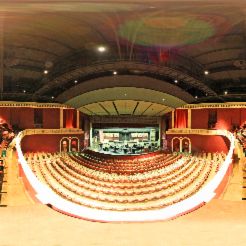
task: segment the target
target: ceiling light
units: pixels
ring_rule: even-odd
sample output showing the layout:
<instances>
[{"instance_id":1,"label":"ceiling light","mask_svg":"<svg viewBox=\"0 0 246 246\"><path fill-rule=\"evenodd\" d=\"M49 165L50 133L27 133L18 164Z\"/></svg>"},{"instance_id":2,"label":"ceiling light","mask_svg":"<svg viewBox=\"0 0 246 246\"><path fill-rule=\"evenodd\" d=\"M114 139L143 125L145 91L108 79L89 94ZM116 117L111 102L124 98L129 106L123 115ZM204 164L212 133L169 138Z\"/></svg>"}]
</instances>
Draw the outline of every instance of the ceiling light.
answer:
<instances>
[{"instance_id":1,"label":"ceiling light","mask_svg":"<svg viewBox=\"0 0 246 246\"><path fill-rule=\"evenodd\" d=\"M199 96L195 96L196 100L198 97Z\"/></svg>"},{"instance_id":2,"label":"ceiling light","mask_svg":"<svg viewBox=\"0 0 246 246\"><path fill-rule=\"evenodd\" d=\"M43 72L44 74L48 74L48 70L44 70Z\"/></svg>"},{"instance_id":3,"label":"ceiling light","mask_svg":"<svg viewBox=\"0 0 246 246\"><path fill-rule=\"evenodd\" d=\"M124 95L127 96L126 92Z\"/></svg>"},{"instance_id":4,"label":"ceiling light","mask_svg":"<svg viewBox=\"0 0 246 246\"><path fill-rule=\"evenodd\" d=\"M228 93L228 91L224 91L224 94L227 95Z\"/></svg>"},{"instance_id":5,"label":"ceiling light","mask_svg":"<svg viewBox=\"0 0 246 246\"><path fill-rule=\"evenodd\" d=\"M163 98L162 101L165 101L165 98Z\"/></svg>"},{"instance_id":6,"label":"ceiling light","mask_svg":"<svg viewBox=\"0 0 246 246\"><path fill-rule=\"evenodd\" d=\"M102 46L100 46L96 49L98 49L98 51L102 53L106 51L106 47Z\"/></svg>"},{"instance_id":7,"label":"ceiling light","mask_svg":"<svg viewBox=\"0 0 246 246\"><path fill-rule=\"evenodd\" d=\"M73 82L76 84L79 82L76 80Z\"/></svg>"},{"instance_id":8,"label":"ceiling light","mask_svg":"<svg viewBox=\"0 0 246 246\"><path fill-rule=\"evenodd\" d=\"M207 71L206 69L204 72L205 75L208 75L209 73L208 69Z\"/></svg>"},{"instance_id":9,"label":"ceiling light","mask_svg":"<svg viewBox=\"0 0 246 246\"><path fill-rule=\"evenodd\" d=\"M54 96L50 97L53 99L54 99Z\"/></svg>"},{"instance_id":10,"label":"ceiling light","mask_svg":"<svg viewBox=\"0 0 246 246\"><path fill-rule=\"evenodd\" d=\"M117 75L117 71L114 71L113 74L116 75Z\"/></svg>"},{"instance_id":11,"label":"ceiling light","mask_svg":"<svg viewBox=\"0 0 246 246\"><path fill-rule=\"evenodd\" d=\"M26 90L23 90L23 93L26 93Z\"/></svg>"},{"instance_id":12,"label":"ceiling light","mask_svg":"<svg viewBox=\"0 0 246 246\"><path fill-rule=\"evenodd\" d=\"M176 79L175 78L174 83L178 83L178 80Z\"/></svg>"}]
</instances>

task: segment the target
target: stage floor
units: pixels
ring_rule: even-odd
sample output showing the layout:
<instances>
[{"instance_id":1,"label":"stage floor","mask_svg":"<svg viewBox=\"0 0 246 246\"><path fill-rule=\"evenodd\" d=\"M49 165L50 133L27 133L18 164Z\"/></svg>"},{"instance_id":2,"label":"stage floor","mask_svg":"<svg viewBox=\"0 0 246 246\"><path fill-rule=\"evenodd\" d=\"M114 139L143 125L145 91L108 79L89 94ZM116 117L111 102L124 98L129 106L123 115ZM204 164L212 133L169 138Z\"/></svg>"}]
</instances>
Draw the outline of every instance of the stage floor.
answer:
<instances>
[{"instance_id":1,"label":"stage floor","mask_svg":"<svg viewBox=\"0 0 246 246\"><path fill-rule=\"evenodd\" d=\"M134 156L143 155L151 153L158 151L160 150L158 149L148 152L143 152L145 151L139 152L139 151L134 153L132 152L128 152L124 153L124 151L116 151L118 152L110 151L105 151L93 148L89 148L90 150L100 153L109 155L128 156Z\"/></svg>"}]
</instances>

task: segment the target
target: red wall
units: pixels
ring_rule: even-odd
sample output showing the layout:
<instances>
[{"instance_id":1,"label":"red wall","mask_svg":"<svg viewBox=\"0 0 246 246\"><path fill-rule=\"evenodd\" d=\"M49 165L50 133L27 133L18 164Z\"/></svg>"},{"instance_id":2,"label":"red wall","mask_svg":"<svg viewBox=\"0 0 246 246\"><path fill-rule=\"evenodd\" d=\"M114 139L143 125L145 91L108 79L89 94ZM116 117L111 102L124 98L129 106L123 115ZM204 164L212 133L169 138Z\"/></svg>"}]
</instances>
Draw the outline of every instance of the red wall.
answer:
<instances>
[{"instance_id":1,"label":"red wall","mask_svg":"<svg viewBox=\"0 0 246 246\"><path fill-rule=\"evenodd\" d=\"M241 124L246 123L246 109L240 109L241 123Z\"/></svg>"},{"instance_id":2,"label":"red wall","mask_svg":"<svg viewBox=\"0 0 246 246\"><path fill-rule=\"evenodd\" d=\"M196 129L207 129L208 127L208 109L196 109L191 111L191 128Z\"/></svg>"},{"instance_id":3,"label":"red wall","mask_svg":"<svg viewBox=\"0 0 246 246\"><path fill-rule=\"evenodd\" d=\"M80 141L80 147L82 143L83 145L83 135L74 134L66 135L59 134L53 135L48 135L50 134L44 135L40 135L36 134L38 135L34 135L26 136L24 137L21 143L21 147L23 152L35 152L39 151L50 152L59 152L60 150L60 140L64 137L78 137Z\"/></svg>"},{"instance_id":4,"label":"red wall","mask_svg":"<svg viewBox=\"0 0 246 246\"><path fill-rule=\"evenodd\" d=\"M32 108L22 108L20 111L19 115L20 119L19 127L22 129L33 128L34 128L34 109Z\"/></svg>"},{"instance_id":5,"label":"red wall","mask_svg":"<svg viewBox=\"0 0 246 246\"><path fill-rule=\"evenodd\" d=\"M217 122L215 126L215 129L219 129L232 130L232 126L235 125L242 125L245 121L246 123L246 109L234 108L236 109L230 108L217 108ZM208 127L208 123L209 109L192 109L191 114L192 118L191 119L191 128L196 129L207 129Z\"/></svg>"},{"instance_id":6,"label":"red wall","mask_svg":"<svg viewBox=\"0 0 246 246\"><path fill-rule=\"evenodd\" d=\"M43 128L50 129L59 129L60 127L60 109L58 108L54 109L44 109L43 114Z\"/></svg>"},{"instance_id":7,"label":"red wall","mask_svg":"<svg viewBox=\"0 0 246 246\"><path fill-rule=\"evenodd\" d=\"M16 125L21 129L30 129L34 128L34 108L20 107L0 107L0 124L2 122L1 121L6 122L11 125ZM58 108L52 109L54 108L44 108L43 111L43 128L51 129L55 129L60 128L60 109Z\"/></svg>"},{"instance_id":8,"label":"red wall","mask_svg":"<svg viewBox=\"0 0 246 246\"><path fill-rule=\"evenodd\" d=\"M169 134L171 135L167 135L168 145L168 149L171 150L171 139L175 137L187 137L191 139L192 149L193 152L199 152L203 151L210 152L214 152L218 151L220 152L222 151L226 153L228 151L230 143L228 139L226 137L220 136L213 136L193 135L179 135Z\"/></svg>"},{"instance_id":9,"label":"red wall","mask_svg":"<svg viewBox=\"0 0 246 246\"><path fill-rule=\"evenodd\" d=\"M29 128L34 128L34 109L32 108L19 107L19 108L4 107L0 107L0 118L4 121L5 121L9 124L14 125L18 125L18 127L22 129Z\"/></svg>"},{"instance_id":10,"label":"red wall","mask_svg":"<svg viewBox=\"0 0 246 246\"><path fill-rule=\"evenodd\" d=\"M217 110L217 120L216 129L220 129L231 130L233 125L242 125L246 120L246 109L221 109Z\"/></svg>"},{"instance_id":11,"label":"red wall","mask_svg":"<svg viewBox=\"0 0 246 246\"><path fill-rule=\"evenodd\" d=\"M9 122L10 116L10 108L2 108L1 106L0 111L0 122Z\"/></svg>"}]
</instances>

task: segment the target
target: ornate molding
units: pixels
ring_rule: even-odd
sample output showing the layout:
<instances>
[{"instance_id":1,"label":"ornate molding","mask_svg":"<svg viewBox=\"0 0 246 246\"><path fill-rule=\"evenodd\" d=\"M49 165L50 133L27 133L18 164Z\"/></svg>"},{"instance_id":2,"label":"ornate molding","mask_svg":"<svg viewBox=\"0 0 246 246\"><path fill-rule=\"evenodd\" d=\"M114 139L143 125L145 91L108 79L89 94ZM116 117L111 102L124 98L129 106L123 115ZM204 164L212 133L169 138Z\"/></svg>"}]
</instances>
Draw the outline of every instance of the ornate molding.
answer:
<instances>
[{"instance_id":1,"label":"ornate molding","mask_svg":"<svg viewBox=\"0 0 246 246\"><path fill-rule=\"evenodd\" d=\"M232 133L226 130L215 130L199 129L179 128L175 128L167 131L166 134L174 134L172 135L180 134L187 135L191 134L198 135L218 135L227 137L230 141L233 141L234 139L234 137Z\"/></svg>"},{"instance_id":2,"label":"ornate molding","mask_svg":"<svg viewBox=\"0 0 246 246\"><path fill-rule=\"evenodd\" d=\"M27 102L23 102L5 101L1 101L0 103L0 107L20 107L37 108L69 108L73 108L67 105L56 103L45 103Z\"/></svg>"},{"instance_id":3,"label":"ornate molding","mask_svg":"<svg viewBox=\"0 0 246 246\"><path fill-rule=\"evenodd\" d=\"M179 107L179 109L200 109L217 108L246 108L246 102L230 102L226 103L209 103L193 104L189 104Z\"/></svg>"},{"instance_id":4,"label":"ornate molding","mask_svg":"<svg viewBox=\"0 0 246 246\"><path fill-rule=\"evenodd\" d=\"M64 128L60 129L27 129L20 132L18 136L21 138L22 138L29 135L46 134L82 134L85 132L80 129L69 129Z\"/></svg>"}]
</instances>

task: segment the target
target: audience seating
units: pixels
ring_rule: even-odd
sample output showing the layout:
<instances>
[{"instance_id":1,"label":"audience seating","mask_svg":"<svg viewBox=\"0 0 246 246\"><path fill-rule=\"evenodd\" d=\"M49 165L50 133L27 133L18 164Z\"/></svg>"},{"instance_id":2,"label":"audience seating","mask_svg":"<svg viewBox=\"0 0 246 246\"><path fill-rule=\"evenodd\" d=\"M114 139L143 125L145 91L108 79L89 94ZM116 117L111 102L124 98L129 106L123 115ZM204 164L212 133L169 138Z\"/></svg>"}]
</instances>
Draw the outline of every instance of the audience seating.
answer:
<instances>
[{"instance_id":1,"label":"audience seating","mask_svg":"<svg viewBox=\"0 0 246 246\"><path fill-rule=\"evenodd\" d=\"M198 191L217 172L224 157L222 153L205 153L187 156L159 153L146 157L122 159L118 158L94 156L90 153L85 155L61 153L25 153L26 160L39 180L48 185L51 189L62 197L74 203L93 208L119 211L156 209L174 204L187 198ZM115 164L117 166L112 168Z\"/></svg>"}]
</instances>

